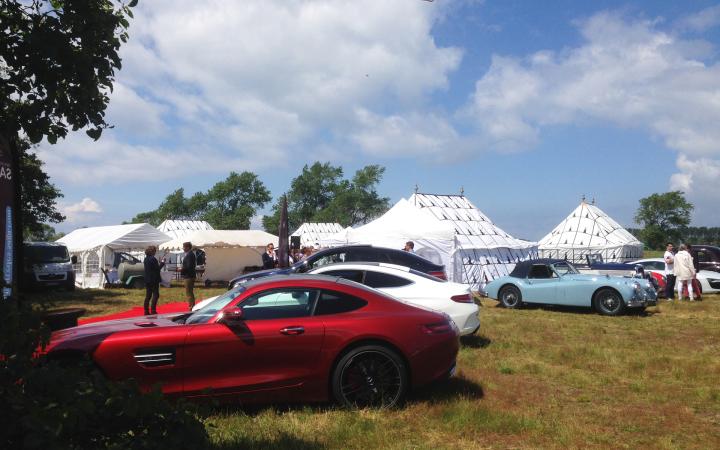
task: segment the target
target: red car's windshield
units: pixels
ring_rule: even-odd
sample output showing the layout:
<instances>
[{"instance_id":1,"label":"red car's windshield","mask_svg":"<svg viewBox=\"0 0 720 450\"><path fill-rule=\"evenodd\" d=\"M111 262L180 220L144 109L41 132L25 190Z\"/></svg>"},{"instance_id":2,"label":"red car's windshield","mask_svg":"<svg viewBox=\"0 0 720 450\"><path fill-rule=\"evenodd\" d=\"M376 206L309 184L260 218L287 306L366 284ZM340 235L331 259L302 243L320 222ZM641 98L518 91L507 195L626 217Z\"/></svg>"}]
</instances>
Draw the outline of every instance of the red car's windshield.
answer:
<instances>
[{"instance_id":1,"label":"red car's windshield","mask_svg":"<svg viewBox=\"0 0 720 450\"><path fill-rule=\"evenodd\" d=\"M245 291L247 289L242 285L238 285L218 297L214 300L192 314L185 320L185 324L205 323L219 311Z\"/></svg>"}]
</instances>

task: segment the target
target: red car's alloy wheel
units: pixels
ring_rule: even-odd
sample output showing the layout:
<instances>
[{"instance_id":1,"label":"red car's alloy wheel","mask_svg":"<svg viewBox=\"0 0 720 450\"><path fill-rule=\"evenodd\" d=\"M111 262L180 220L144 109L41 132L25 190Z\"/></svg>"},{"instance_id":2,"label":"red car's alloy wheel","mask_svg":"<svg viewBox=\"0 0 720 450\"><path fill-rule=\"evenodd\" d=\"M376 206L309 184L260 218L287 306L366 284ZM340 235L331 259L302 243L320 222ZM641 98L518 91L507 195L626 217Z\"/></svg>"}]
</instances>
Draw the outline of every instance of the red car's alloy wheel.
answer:
<instances>
[{"instance_id":1,"label":"red car's alloy wheel","mask_svg":"<svg viewBox=\"0 0 720 450\"><path fill-rule=\"evenodd\" d=\"M382 346L363 346L352 350L339 361L333 374L333 393L335 398L341 405L351 408L389 408L398 404L402 399L407 389L407 378L405 365L403 361L394 351Z\"/></svg>"}]
</instances>

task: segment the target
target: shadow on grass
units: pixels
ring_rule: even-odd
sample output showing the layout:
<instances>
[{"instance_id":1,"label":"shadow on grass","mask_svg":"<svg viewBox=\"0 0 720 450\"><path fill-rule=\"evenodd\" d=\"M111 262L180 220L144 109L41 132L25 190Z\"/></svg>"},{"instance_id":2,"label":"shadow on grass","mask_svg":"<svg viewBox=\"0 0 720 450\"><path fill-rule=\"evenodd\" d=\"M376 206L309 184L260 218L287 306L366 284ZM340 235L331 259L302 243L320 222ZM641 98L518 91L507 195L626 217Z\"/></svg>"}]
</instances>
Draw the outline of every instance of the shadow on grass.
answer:
<instances>
[{"instance_id":1,"label":"shadow on grass","mask_svg":"<svg viewBox=\"0 0 720 450\"><path fill-rule=\"evenodd\" d=\"M224 450L241 449L245 450L252 449L264 450L277 449L310 450L318 450L328 448L320 443L303 440L286 433L282 433L277 439L270 440L261 438L257 439L246 437L242 437L231 442L226 442L209 446L213 450Z\"/></svg>"},{"instance_id":2,"label":"shadow on grass","mask_svg":"<svg viewBox=\"0 0 720 450\"><path fill-rule=\"evenodd\" d=\"M519 309L526 310L538 310L549 311L566 314L595 315L601 317L603 316L590 307L574 306L561 305L543 304L536 304L526 303ZM627 308L624 313L619 316L632 316L649 317L658 313L658 311L635 308ZM498 303L496 307L503 308L502 304Z\"/></svg>"},{"instance_id":3,"label":"shadow on grass","mask_svg":"<svg viewBox=\"0 0 720 450\"><path fill-rule=\"evenodd\" d=\"M440 381L418 389L410 394L408 398L409 403L416 402L441 403L462 398L481 399L484 397L484 391L481 385L461 377L454 377L444 381Z\"/></svg>"},{"instance_id":4,"label":"shadow on grass","mask_svg":"<svg viewBox=\"0 0 720 450\"><path fill-rule=\"evenodd\" d=\"M470 335L466 336L462 336L460 339L460 342L463 347L474 348L485 348L489 346L492 342L492 340L484 336L478 335Z\"/></svg>"},{"instance_id":5,"label":"shadow on grass","mask_svg":"<svg viewBox=\"0 0 720 450\"><path fill-rule=\"evenodd\" d=\"M306 411L312 414L344 409L332 403L301 403L251 404L245 404L229 402L225 403L219 403L212 401L207 402L200 402L202 414L207 416L219 414L243 414L253 418L271 410L277 414L281 414L296 411ZM484 391L481 385L461 377L453 377L446 380L440 380L410 392L406 398L405 404L410 404L416 402L440 403L461 398L480 399L484 397Z\"/></svg>"}]
</instances>

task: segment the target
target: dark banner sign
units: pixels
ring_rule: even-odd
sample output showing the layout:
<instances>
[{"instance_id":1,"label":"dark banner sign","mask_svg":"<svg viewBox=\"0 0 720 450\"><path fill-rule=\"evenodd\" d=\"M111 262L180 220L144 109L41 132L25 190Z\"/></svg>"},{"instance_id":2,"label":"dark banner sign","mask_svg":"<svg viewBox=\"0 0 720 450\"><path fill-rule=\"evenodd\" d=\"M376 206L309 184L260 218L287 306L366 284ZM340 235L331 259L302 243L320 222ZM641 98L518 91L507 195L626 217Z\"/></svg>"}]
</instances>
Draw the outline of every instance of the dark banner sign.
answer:
<instances>
[{"instance_id":1,"label":"dark banner sign","mask_svg":"<svg viewBox=\"0 0 720 450\"><path fill-rule=\"evenodd\" d=\"M2 276L5 286L2 291L2 298L10 297L11 292L10 288L13 278L14 245L13 214L18 213L13 210L15 191L15 174L13 172L12 156L9 143L0 135L0 233L2 233L2 239L0 239L0 251Z\"/></svg>"}]
</instances>

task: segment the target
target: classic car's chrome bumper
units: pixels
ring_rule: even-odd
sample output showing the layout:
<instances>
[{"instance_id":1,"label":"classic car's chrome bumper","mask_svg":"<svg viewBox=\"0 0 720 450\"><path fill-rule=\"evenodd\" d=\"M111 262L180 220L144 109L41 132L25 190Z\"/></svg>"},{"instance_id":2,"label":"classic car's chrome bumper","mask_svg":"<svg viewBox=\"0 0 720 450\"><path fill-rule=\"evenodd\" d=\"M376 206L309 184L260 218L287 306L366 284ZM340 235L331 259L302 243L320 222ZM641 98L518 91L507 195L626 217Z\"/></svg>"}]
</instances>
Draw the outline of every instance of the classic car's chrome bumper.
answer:
<instances>
[{"instance_id":1,"label":"classic car's chrome bumper","mask_svg":"<svg viewBox=\"0 0 720 450\"><path fill-rule=\"evenodd\" d=\"M657 306L657 294L654 289L650 288L641 290L640 292L635 292L631 298L626 302L627 307L636 307Z\"/></svg>"}]
</instances>

